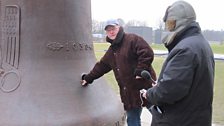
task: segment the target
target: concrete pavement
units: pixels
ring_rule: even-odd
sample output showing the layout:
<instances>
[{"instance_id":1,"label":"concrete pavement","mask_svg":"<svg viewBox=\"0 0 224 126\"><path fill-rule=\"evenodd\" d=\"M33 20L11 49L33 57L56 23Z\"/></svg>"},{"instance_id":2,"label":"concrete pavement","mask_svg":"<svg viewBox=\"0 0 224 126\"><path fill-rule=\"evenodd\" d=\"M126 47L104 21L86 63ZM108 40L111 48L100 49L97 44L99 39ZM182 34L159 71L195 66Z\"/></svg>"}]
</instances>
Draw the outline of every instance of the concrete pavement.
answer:
<instances>
[{"instance_id":1,"label":"concrete pavement","mask_svg":"<svg viewBox=\"0 0 224 126\"><path fill-rule=\"evenodd\" d=\"M151 120L152 116L150 112L149 113L148 109L144 108L143 109L141 117L141 126L150 126L151 124ZM212 126L224 126L224 125L212 124ZM127 124L124 125L127 126Z\"/></svg>"}]
</instances>

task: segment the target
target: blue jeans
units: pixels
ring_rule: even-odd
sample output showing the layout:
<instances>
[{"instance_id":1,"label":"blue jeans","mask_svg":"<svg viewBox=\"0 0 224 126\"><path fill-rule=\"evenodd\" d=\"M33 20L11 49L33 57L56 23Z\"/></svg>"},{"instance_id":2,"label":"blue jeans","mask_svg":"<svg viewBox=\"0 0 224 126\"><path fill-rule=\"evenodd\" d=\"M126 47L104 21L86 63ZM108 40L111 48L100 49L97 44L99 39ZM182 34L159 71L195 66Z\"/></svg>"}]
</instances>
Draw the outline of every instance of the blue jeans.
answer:
<instances>
[{"instance_id":1,"label":"blue jeans","mask_svg":"<svg viewBox=\"0 0 224 126\"><path fill-rule=\"evenodd\" d=\"M140 116L141 118L142 108L134 108L126 111L127 115L127 122L128 126L141 126L141 120Z\"/></svg>"}]
</instances>

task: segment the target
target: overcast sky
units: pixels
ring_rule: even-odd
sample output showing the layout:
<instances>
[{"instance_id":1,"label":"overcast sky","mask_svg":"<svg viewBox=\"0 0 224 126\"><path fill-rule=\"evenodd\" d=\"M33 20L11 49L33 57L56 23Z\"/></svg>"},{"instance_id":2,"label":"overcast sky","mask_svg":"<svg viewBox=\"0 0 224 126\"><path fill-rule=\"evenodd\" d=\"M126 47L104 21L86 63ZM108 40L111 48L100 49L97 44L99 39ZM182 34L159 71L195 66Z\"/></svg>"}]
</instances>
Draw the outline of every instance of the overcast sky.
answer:
<instances>
[{"instance_id":1,"label":"overcast sky","mask_svg":"<svg viewBox=\"0 0 224 126\"><path fill-rule=\"evenodd\" d=\"M119 18L123 19L126 23L131 20L145 21L149 27L158 28L160 20L161 22L166 9L166 8L174 2L177 0L91 0L92 8L92 19L100 21L104 21L108 19L115 18ZM197 19L203 31L204 30L224 30L224 16L223 14L224 10L224 6L222 0L185 0L188 2L194 7L196 13Z\"/></svg>"}]
</instances>

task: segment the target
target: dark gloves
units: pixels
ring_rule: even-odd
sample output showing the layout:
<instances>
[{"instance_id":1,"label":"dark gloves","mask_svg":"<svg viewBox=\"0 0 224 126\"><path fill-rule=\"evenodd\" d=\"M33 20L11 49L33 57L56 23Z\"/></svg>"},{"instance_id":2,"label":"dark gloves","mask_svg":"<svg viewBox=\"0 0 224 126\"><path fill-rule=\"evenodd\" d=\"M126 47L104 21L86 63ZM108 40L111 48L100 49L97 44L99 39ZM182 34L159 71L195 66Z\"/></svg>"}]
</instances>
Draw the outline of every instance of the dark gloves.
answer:
<instances>
[{"instance_id":1,"label":"dark gloves","mask_svg":"<svg viewBox=\"0 0 224 126\"><path fill-rule=\"evenodd\" d=\"M92 80L91 77L87 74L83 73L81 76L81 85L83 86L87 86L87 85L92 83L93 82L93 78Z\"/></svg>"}]
</instances>

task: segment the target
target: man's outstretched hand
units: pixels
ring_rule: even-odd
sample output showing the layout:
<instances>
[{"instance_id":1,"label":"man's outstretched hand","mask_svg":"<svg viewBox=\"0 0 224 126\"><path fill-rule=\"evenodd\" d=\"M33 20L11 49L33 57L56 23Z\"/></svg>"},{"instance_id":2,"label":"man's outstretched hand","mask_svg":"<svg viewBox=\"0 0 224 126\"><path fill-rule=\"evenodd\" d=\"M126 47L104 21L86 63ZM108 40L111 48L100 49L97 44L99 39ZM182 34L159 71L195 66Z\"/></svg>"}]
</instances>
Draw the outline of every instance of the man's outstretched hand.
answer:
<instances>
[{"instance_id":1,"label":"man's outstretched hand","mask_svg":"<svg viewBox=\"0 0 224 126\"><path fill-rule=\"evenodd\" d=\"M87 86L88 84L86 80L81 80L81 85L83 86Z\"/></svg>"},{"instance_id":2,"label":"man's outstretched hand","mask_svg":"<svg viewBox=\"0 0 224 126\"><path fill-rule=\"evenodd\" d=\"M86 75L87 74L82 74L81 77L81 85L83 86L87 86L88 84L88 82L84 79Z\"/></svg>"}]
</instances>

